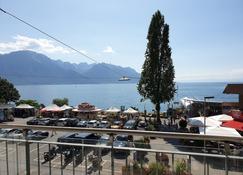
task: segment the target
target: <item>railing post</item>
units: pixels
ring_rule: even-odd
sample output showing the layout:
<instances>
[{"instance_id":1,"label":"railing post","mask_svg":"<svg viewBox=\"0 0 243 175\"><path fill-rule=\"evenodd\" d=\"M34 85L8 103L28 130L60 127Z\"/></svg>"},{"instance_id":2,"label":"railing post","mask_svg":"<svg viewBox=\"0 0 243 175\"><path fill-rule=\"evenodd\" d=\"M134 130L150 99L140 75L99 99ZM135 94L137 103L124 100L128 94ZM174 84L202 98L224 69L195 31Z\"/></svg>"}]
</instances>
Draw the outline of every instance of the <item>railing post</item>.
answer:
<instances>
[{"instance_id":1,"label":"railing post","mask_svg":"<svg viewBox=\"0 0 243 175\"><path fill-rule=\"evenodd\" d=\"M115 135L111 134L111 175L114 175L114 148L113 150L114 145L113 144L114 140L114 136Z\"/></svg>"},{"instance_id":2,"label":"railing post","mask_svg":"<svg viewBox=\"0 0 243 175\"><path fill-rule=\"evenodd\" d=\"M51 172L51 159L49 159L49 175L53 174ZM51 146L52 145L48 144L48 148L49 154L50 154ZM50 156L50 155L49 155L49 156Z\"/></svg>"},{"instance_id":3,"label":"railing post","mask_svg":"<svg viewBox=\"0 0 243 175\"><path fill-rule=\"evenodd\" d=\"M191 173L191 155L188 155L187 166L188 172Z\"/></svg>"},{"instance_id":4,"label":"railing post","mask_svg":"<svg viewBox=\"0 0 243 175\"><path fill-rule=\"evenodd\" d=\"M37 143L37 152L38 166L38 175L40 175L40 152L39 143Z\"/></svg>"},{"instance_id":5,"label":"railing post","mask_svg":"<svg viewBox=\"0 0 243 175\"><path fill-rule=\"evenodd\" d=\"M76 161L75 156L75 148L73 146L72 149L70 150L72 150L73 164L73 175L75 175L75 159Z\"/></svg>"},{"instance_id":6,"label":"railing post","mask_svg":"<svg viewBox=\"0 0 243 175\"><path fill-rule=\"evenodd\" d=\"M18 142L16 142L16 167L17 175L19 175L19 164L18 151Z\"/></svg>"},{"instance_id":7,"label":"railing post","mask_svg":"<svg viewBox=\"0 0 243 175\"><path fill-rule=\"evenodd\" d=\"M230 149L229 144L225 142L224 144L225 146L225 175L228 175L228 156L230 153Z\"/></svg>"},{"instance_id":8,"label":"railing post","mask_svg":"<svg viewBox=\"0 0 243 175\"><path fill-rule=\"evenodd\" d=\"M61 167L60 165L61 172L61 175L63 175L63 145L59 145L60 151Z\"/></svg>"},{"instance_id":9,"label":"railing post","mask_svg":"<svg viewBox=\"0 0 243 175\"><path fill-rule=\"evenodd\" d=\"M174 163L174 153L172 153L172 174L175 174Z\"/></svg>"},{"instance_id":10,"label":"railing post","mask_svg":"<svg viewBox=\"0 0 243 175\"><path fill-rule=\"evenodd\" d=\"M101 166L103 165L101 165L102 161L101 148L99 147L98 157L99 163L98 175L100 175Z\"/></svg>"},{"instance_id":11,"label":"railing post","mask_svg":"<svg viewBox=\"0 0 243 175\"><path fill-rule=\"evenodd\" d=\"M25 150L26 164L26 175L30 175L30 144L27 137L28 133L28 131L29 130L25 129L23 131L25 138Z\"/></svg>"},{"instance_id":12,"label":"railing post","mask_svg":"<svg viewBox=\"0 0 243 175\"><path fill-rule=\"evenodd\" d=\"M6 166L7 172L6 170L7 174L8 175L9 175L9 171L8 158L8 141L4 142L6 143Z\"/></svg>"}]
</instances>

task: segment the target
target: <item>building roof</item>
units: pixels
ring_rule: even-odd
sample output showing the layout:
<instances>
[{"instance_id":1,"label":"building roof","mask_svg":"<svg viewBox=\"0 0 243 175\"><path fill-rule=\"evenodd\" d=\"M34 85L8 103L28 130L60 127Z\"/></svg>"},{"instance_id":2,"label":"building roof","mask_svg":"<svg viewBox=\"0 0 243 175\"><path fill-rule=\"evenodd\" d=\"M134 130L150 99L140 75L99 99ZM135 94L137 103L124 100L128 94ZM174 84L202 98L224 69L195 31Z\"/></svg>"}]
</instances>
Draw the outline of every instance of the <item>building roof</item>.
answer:
<instances>
[{"instance_id":1,"label":"building roof","mask_svg":"<svg viewBox=\"0 0 243 175\"><path fill-rule=\"evenodd\" d=\"M243 84L228 84L224 90L223 93L228 94L243 94Z\"/></svg>"}]
</instances>

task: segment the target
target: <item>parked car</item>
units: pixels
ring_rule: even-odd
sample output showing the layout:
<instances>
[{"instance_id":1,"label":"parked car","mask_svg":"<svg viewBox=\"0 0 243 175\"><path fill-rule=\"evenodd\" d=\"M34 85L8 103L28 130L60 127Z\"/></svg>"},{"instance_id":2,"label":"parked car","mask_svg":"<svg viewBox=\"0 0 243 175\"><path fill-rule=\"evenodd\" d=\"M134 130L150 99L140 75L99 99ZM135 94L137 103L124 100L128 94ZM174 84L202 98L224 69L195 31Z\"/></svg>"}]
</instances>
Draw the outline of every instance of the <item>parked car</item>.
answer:
<instances>
[{"instance_id":1,"label":"parked car","mask_svg":"<svg viewBox=\"0 0 243 175\"><path fill-rule=\"evenodd\" d=\"M92 133L72 133L70 134L69 134L62 136L57 139L57 142L73 143L77 143L92 144L96 144L98 140L101 137L97 135ZM60 149L63 150L69 149L73 147L69 146L60 146L59 144ZM81 147L77 147L76 149L81 149Z\"/></svg>"},{"instance_id":2,"label":"parked car","mask_svg":"<svg viewBox=\"0 0 243 175\"><path fill-rule=\"evenodd\" d=\"M97 127L100 128L110 128L110 123L107 121L101 121Z\"/></svg>"},{"instance_id":3,"label":"parked car","mask_svg":"<svg viewBox=\"0 0 243 175\"><path fill-rule=\"evenodd\" d=\"M128 120L123 127L125 129L132 129L132 130L136 129L137 125L137 121L133 119L129 120Z\"/></svg>"},{"instance_id":4,"label":"parked car","mask_svg":"<svg viewBox=\"0 0 243 175\"><path fill-rule=\"evenodd\" d=\"M145 121L141 120L143 121L139 121L137 128L139 130L146 130L148 125Z\"/></svg>"},{"instance_id":5,"label":"parked car","mask_svg":"<svg viewBox=\"0 0 243 175\"><path fill-rule=\"evenodd\" d=\"M89 123L85 120L81 120L83 121L79 121L77 124L77 127L87 127L87 123Z\"/></svg>"},{"instance_id":6,"label":"parked car","mask_svg":"<svg viewBox=\"0 0 243 175\"><path fill-rule=\"evenodd\" d=\"M69 118L60 118L59 120L58 118L57 125L58 126L66 126Z\"/></svg>"},{"instance_id":7,"label":"parked car","mask_svg":"<svg viewBox=\"0 0 243 175\"><path fill-rule=\"evenodd\" d=\"M64 126L72 127L76 127L79 121L79 119L75 118L68 118L66 121L66 125Z\"/></svg>"},{"instance_id":8,"label":"parked car","mask_svg":"<svg viewBox=\"0 0 243 175\"><path fill-rule=\"evenodd\" d=\"M58 118L50 118L49 121L48 126L57 126Z\"/></svg>"},{"instance_id":9,"label":"parked car","mask_svg":"<svg viewBox=\"0 0 243 175\"><path fill-rule=\"evenodd\" d=\"M38 120L38 125L48 126L49 124L50 118L42 118Z\"/></svg>"},{"instance_id":10,"label":"parked car","mask_svg":"<svg viewBox=\"0 0 243 175\"><path fill-rule=\"evenodd\" d=\"M29 120L26 122L28 126L29 125L38 125L39 119L38 118L34 118L30 120Z\"/></svg>"},{"instance_id":11,"label":"parked car","mask_svg":"<svg viewBox=\"0 0 243 175\"><path fill-rule=\"evenodd\" d=\"M97 127L98 121L96 120L91 120L87 123L87 127L92 128L93 128Z\"/></svg>"},{"instance_id":12,"label":"parked car","mask_svg":"<svg viewBox=\"0 0 243 175\"><path fill-rule=\"evenodd\" d=\"M15 129L11 129L7 128L8 129L0 129L0 138L6 138L8 134L14 130Z\"/></svg>"},{"instance_id":13,"label":"parked car","mask_svg":"<svg viewBox=\"0 0 243 175\"><path fill-rule=\"evenodd\" d=\"M105 134L101 136L97 143L98 144L102 146L110 146L111 144L110 136L106 134ZM109 152L110 149L108 148L97 148L97 151L101 151L101 155L102 154Z\"/></svg>"},{"instance_id":14,"label":"parked car","mask_svg":"<svg viewBox=\"0 0 243 175\"><path fill-rule=\"evenodd\" d=\"M112 129L121 129L123 125L122 121L116 120L116 122L115 120L111 126Z\"/></svg>"},{"instance_id":15,"label":"parked car","mask_svg":"<svg viewBox=\"0 0 243 175\"><path fill-rule=\"evenodd\" d=\"M23 139L24 138L24 134L22 130L18 129L14 129L8 133L6 137L8 138L15 139Z\"/></svg>"},{"instance_id":16,"label":"parked car","mask_svg":"<svg viewBox=\"0 0 243 175\"><path fill-rule=\"evenodd\" d=\"M31 130L28 132L27 139L34 140L41 140L47 138L49 136L49 132L45 131L33 131Z\"/></svg>"},{"instance_id":17,"label":"parked car","mask_svg":"<svg viewBox=\"0 0 243 175\"><path fill-rule=\"evenodd\" d=\"M113 146L116 147L128 147L130 146L129 141L129 136L127 135L117 135L115 138L114 143L113 141ZM118 149L113 150L116 152L114 153L118 153L121 154L119 153L123 154L128 152L126 150Z\"/></svg>"}]
</instances>

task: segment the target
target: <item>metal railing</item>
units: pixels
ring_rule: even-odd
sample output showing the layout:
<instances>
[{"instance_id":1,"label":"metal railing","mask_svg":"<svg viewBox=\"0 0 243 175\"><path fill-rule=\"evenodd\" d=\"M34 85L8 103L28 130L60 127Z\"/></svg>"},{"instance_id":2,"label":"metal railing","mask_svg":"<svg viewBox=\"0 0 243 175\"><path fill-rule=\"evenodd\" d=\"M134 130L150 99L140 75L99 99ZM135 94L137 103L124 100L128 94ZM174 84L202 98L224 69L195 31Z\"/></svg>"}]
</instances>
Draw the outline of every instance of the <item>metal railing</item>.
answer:
<instances>
[{"instance_id":1,"label":"metal railing","mask_svg":"<svg viewBox=\"0 0 243 175\"><path fill-rule=\"evenodd\" d=\"M21 129L26 132L29 129L35 130L58 131L60 137L65 132L80 132L102 134L109 134L111 143L108 145L101 145L97 140L92 144L86 143L84 139L81 143L69 143L57 142L55 137L49 138L41 141L24 139L16 139L0 138L1 149L0 160L0 174L4 174L8 175L13 174L50 174L74 174L128 174L178 174L180 170L188 174L227 174L241 174L243 170L243 157L240 155L233 155L230 149L230 143L243 144L243 137L230 137L181 133L158 132L146 131L115 129L76 128L41 126L17 125L8 125L0 124L0 128L12 128ZM144 146L134 147L137 143L131 141L127 147L121 146L117 147L114 143L114 138L116 134L130 135L141 138L141 137L158 138L157 140L150 139L150 148ZM181 144L177 145L177 140L184 144L187 140L202 140L219 142L224 144L224 148L207 148L207 151L203 147L189 146ZM213 154L210 150L221 150ZM55 152L51 152L54 145L56 149ZM103 154L104 149L109 153ZM207 167L205 171L204 165Z\"/></svg>"}]
</instances>

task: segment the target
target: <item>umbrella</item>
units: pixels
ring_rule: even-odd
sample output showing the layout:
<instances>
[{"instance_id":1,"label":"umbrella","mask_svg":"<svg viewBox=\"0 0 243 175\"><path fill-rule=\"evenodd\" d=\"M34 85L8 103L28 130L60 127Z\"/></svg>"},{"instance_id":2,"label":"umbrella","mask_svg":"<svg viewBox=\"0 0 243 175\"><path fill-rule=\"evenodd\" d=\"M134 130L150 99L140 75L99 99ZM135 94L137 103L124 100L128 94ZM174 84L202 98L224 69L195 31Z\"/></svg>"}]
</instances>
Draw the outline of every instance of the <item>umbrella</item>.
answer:
<instances>
[{"instance_id":1,"label":"umbrella","mask_svg":"<svg viewBox=\"0 0 243 175\"><path fill-rule=\"evenodd\" d=\"M208 118L223 122L227 121L231 121L234 119L230 116L225 114L219 114L221 115L217 115L208 117Z\"/></svg>"},{"instance_id":2,"label":"umbrella","mask_svg":"<svg viewBox=\"0 0 243 175\"><path fill-rule=\"evenodd\" d=\"M46 106L45 108L41 109L41 112L57 112L62 111L60 107L55 104L51 104L53 105Z\"/></svg>"},{"instance_id":3,"label":"umbrella","mask_svg":"<svg viewBox=\"0 0 243 175\"><path fill-rule=\"evenodd\" d=\"M110 108L105 111L105 112L110 113L116 113L120 112L120 109L119 109L115 107L110 107Z\"/></svg>"},{"instance_id":4,"label":"umbrella","mask_svg":"<svg viewBox=\"0 0 243 175\"><path fill-rule=\"evenodd\" d=\"M221 136L236 137L241 137L241 136L235 129L224 127L207 127L205 128L206 130L206 135L212 135ZM205 127L199 127L200 134L204 134L204 128Z\"/></svg>"},{"instance_id":5,"label":"umbrella","mask_svg":"<svg viewBox=\"0 0 243 175\"><path fill-rule=\"evenodd\" d=\"M219 126L223 123L222 122L214 120L215 119L205 118L201 116L202 117L197 117L189 118L188 121L188 125L201 127L205 126L204 124L204 120L206 120L206 126Z\"/></svg>"},{"instance_id":6,"label":"umbrella","mask_svg":"<svg viewBox=\"0 0 243 175\"><path fill-rule=\"evenodd\" d=\"M123 113L132 114L137 114L138 112L139 111L132 109L134 108L128 108L128 109L123 112Z\"/></svg>"},{"instance_id":7,"label":"umbrella","mask_svg":"<svg viewBox=\"0 0 243 175\"><path fill-rule=\"evenodd\" d=\"M65 110L69 110L73 108L67 105L64 105L59 108L64 111Z\"/></svg>"}]
</instances>

